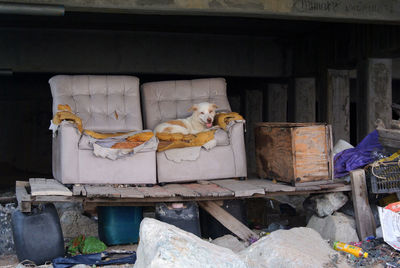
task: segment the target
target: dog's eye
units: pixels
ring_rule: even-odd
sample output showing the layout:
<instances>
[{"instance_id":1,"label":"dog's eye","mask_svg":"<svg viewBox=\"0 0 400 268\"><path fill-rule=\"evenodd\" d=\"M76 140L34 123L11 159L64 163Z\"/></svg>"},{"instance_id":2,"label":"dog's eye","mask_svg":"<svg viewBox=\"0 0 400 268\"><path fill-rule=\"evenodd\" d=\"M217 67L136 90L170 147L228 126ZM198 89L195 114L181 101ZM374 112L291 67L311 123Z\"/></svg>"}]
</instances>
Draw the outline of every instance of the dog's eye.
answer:
<instances>
[{"instance_id":1,"label":"dog's eye","mask_svg":"<svg viewBox=\"0 0 400 268\"><path fill-rule=\"evenodd\" d=\"M201 114L204 114L204 112L201 112Z\"/></svg>"}]
</instances>

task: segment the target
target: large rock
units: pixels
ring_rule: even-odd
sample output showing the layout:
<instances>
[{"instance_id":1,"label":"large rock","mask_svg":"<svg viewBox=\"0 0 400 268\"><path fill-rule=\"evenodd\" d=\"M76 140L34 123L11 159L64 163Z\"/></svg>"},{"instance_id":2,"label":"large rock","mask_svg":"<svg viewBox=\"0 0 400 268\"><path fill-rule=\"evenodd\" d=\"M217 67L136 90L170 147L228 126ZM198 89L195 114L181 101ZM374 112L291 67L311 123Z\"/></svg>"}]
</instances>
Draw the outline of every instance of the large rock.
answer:
<instances>
[{"instance_id":1,"label":"large rock","mask_svg":"<svg viewBox=\"0 0 400 268\"><path fill-rule=\"evenodd\" d=\"M320 218L314 215L308 222L307 227L315 230L325 239L333 241L338 241L347 243L359 241L359 239L356 230L356 225L355 220L351 217L344 214L340 212L336 212L332 215L328 216L324 218Z\"/></svg>"},{"instance_id":2,"label":"large rock","mask_svg":"<svg viewBox=\"0 0 400 268\"><path fill-rule=\"evenodd\" d=\"M349 267L339 253L333 250L321 237L317 232L309 228L302 227L289 230L279 230L274 232L269 235L264 237L246 249L240 252L239 255L246 263L248 267L260 268L265 267L300 268L321 267Z\"/></svg>"},{"instance_id":3,"label":"large rock","mask_svg":"<svg viewBox=\"0 0 400 268\"><path fill-rule=\"evenodd\" d=\"M246 243L244 242L239 241L235 236L231 235L228 234L218 238L214 239L211 243L216 245L230 249L234 252L236 253L246 248Z\"/></svg>"},{"instance_id":4,"label":"large rock","mask_svg":"<svg viewBox=\"0 0 400 268\"><path fill-rule=\"evenodd\" d=\"M80 235L93 236L98 237L98 225L96 221L84 215L78 210L65 210L60 217L60 221L64 238L68 238L67 239L76 237Z\"/></svg>"},{"instance_id":5,"label":"large rock","mask_svg":"<svg viewBox=\"0 0 400 268\"><path fill-rule=\"evenodd\" d=\"M233 268L246 267L245 263L234 253L229 249L218 246L205 241L192 234L182 230L172 225L167 224L154 219L144 218L140 226L140 240L137 252L137 260L134 268L154 268L158 267L162 268L175 267L229 267Z\"/></svg>"},{"instance_id":6,"label":"large rock","mask_svg":"<svg viewBox=\"0 0 400 268\"><path fill-rule=\"evenodd\" d=\"M320 217L324 217L332 214L343 206L345 205L348 200L348 198L344 193L340 192L334 192L336 193L331 193L314 196L306 200L304 204L305 208L313 211Z\"/></svg>"},{"instance_id":7,"label":"large rock","mask_svg":"<svg viewBox=\"0 0 400 268\"><path fill-rule=\"evenodd\" d=\"M13 242L12 232L11 217L12 213L16 210L16 205L12 203L8 204L4 206L0 205L0 255L10 254L15 252L14 241Z\"/></svg>"}]
</instances>

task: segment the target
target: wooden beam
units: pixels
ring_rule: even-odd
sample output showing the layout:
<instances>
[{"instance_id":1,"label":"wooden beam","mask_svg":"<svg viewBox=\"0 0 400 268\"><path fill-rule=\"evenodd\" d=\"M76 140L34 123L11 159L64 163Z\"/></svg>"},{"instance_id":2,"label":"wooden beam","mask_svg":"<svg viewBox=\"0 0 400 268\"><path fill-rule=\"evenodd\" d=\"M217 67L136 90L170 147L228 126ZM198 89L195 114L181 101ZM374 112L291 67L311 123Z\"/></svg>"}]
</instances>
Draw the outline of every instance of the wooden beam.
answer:
<instances>
[{"instance_id":1,"label":"wooden beam","mask_svg":"<svg viewBox=\"0 0 400 268\"><path fill-rule=\"evenodd\" d=\"M321 0L304 1L294 0L249 0L245 1L197 0L171 1L150 0L142 1L111 0L91 1L61 0L1 0L0 2L6 2L25 3L29 4L36 3L56 5L58 6L63 5L67 12L75 11L82 12L102 12L121 13L179 15L201 15L251 17L255 17L289 19L315 19L331 21L334 20L343 22L344 21L352 22L356 21L371 22L400 22L398 14L400 7L400 2L391 0L365 0L361 1L345 0L335 0L331 1Z\"/></svg>"},{"instance_id":2,"label":"wooden beam","mask_svg":"<svg viewBox=\"0 0 400 268\"><path fill-rule=\"evenodd\" d=\"M349 70L337 70L329 69L327 77L328 81L327 80L328 84L327 88L328 92L327 97L328 97L327 104L327 119L328 123L332 125L333 135L333 141L334 145L340 138L348 142L350 141L350 83Z\"/></svg>"},{"instance_id":3,"label":"wooden beam","mask_svg":"<svg viewBox=\"0 0 400 268\"><path fill-rule=\"evenodd\" d=\"M376 226L372 211L369 204L368 197L366 182L365 173L363 169L358 169L350 172L352 191L352 196L356 222L357 232L360 240L364 240L366 238L370 236L375 236Z\"/></svg>"},{"instance_id":4,"label":"wooden beam","mask_svg":"<svg viewBox=\"0 0 400 268\"><path fill-rule=\"evenodd\" d=\"M315 78L295 78L295 84L294 93L295 91L294 109L295 115L294 113L295 122L316 122L316 85Z\"/></svg>"},{"instance_id":5,"label":"wooden beam","mask_svg":"<svg viewBox=\"0 0 400 268\"><path fill-rule=\"evenodd\" d=\"M29 182L21 181L16 181L16 196L18 203L18 207L21 211L22 212L31 212L31 198L29 194L27 192L26 187L30 186L29 185Z\"/></svg>"},{"instance_id":6,"label":"wooden beam","mask_svg":"<svg viewBox=\"0 0 400 268\"><path fill-rule=\"evenodd\" d=\"M358 68L357 82L358 86L357 110L358 122L358 141L360 141L369 133L375 129L375 123L377 119L381 119L386 127L390 128L392 117L392 59L382 59L373 58L360 62Z\"/></svg>"},{"instance_id":7,"label":"wooden beam","mask_svg":"<svg viewBox=\"0 0 400 268\"><path fill-rule=\"evenodd\" d=\"M213 201L204 201L202 202L198 202L200 207L205 210L229 230L236 235L241 239L245 241L248 241L253 238L258 238L257 234L255 233L242 223L218 205Z\"/></svg>"}]
</instances>

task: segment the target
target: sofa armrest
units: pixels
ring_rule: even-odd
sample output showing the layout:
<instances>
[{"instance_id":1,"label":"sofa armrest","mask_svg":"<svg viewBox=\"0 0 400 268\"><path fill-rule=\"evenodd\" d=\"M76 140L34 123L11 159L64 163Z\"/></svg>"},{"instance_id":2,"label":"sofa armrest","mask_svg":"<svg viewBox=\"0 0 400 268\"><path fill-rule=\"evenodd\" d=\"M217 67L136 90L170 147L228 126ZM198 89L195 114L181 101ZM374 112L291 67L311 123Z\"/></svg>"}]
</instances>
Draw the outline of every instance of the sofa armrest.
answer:
<instances>
[{"instance_id":1,"label":"sofa armrest","mask_svg":"<svg viewBox=\"0 0 400 268\"><path fill-rule=\"evenodd\" d=\"M54 178L64 183L68 183L68 181L75 180L75 182L78 177L78 171L79 173L78 162L79 159L78 154L78 146L81 135L77 129L72 123L66 122L62 122L59 127L57 131L57 135L53 137L52 144L52 164L53 174Z\"/></svg>"},{"instance_id":2,"label":"sofa armrest","mask_svg":"<svg viewBox=\"0 0 400 268\"><path fill-rule=\"evenodd\" d=\"M235 172L237 177L247 177L247 172L246 155L244 137L244 129L245 121L241 121L233 124L229 129L230 144L234 155L235 167Z\"/></svg>"}]
</instances>

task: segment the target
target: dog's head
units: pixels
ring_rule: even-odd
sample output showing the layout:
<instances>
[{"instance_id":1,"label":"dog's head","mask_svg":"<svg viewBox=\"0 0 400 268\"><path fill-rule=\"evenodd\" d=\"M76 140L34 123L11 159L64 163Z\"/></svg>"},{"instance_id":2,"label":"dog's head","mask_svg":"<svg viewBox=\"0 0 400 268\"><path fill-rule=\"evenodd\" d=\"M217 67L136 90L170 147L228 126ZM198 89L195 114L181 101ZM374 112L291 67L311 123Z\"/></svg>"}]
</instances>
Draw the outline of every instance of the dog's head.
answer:
<instances>
[{"instance_id":1,"label":"dog's head","mask_svg":"<svg viewBox=\"0 0 400 268\"><path fill-rule=\"evenodd\" d=\"M204 102L202 103L196 104L191 107L189 111L193 111L193 115L192 116L198 120L203 125L208 128L211 128L212 126L216 111L217 105L212 103Z\"/></svg>"}]
</instances>

